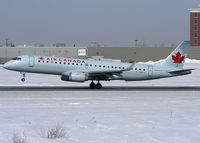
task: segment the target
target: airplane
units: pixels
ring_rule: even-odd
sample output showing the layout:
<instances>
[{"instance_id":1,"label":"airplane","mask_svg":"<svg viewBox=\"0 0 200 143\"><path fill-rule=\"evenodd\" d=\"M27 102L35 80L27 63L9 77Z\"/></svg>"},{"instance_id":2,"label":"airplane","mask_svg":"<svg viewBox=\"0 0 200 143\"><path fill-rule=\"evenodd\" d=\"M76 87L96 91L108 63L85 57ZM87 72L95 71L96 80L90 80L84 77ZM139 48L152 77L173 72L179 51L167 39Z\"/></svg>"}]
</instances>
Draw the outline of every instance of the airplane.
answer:
<instances>
[{"instance_id":1,"label":"airplane","mask_svg":"<svg viewBox=\"0 0 200 143\"><path fill-rule=\"evenodd\" d=\"M183 69L183 66L188 53L188 50L190 46L190 41L183 41L165 60L156 62L152 64L144 63L134 63L110 61L103 61L105 60L100 61L89 59L81 59L58 57L43 56L33 55L26 55L18 56L7 62L3 64L3 68L14 71L20 72L23 76L20 81L25 82L25 73L31 73L48 74L59 75L61 76L61 80L65 81L78 82L83 82L91 80L89 87L92 89L101 89L102 87L100 81L122 80L129 81L151 80L155 79L186 75L191 73L193 69ZM97 83L93 82L96 81Z\"/></svg>"}]
</instances>

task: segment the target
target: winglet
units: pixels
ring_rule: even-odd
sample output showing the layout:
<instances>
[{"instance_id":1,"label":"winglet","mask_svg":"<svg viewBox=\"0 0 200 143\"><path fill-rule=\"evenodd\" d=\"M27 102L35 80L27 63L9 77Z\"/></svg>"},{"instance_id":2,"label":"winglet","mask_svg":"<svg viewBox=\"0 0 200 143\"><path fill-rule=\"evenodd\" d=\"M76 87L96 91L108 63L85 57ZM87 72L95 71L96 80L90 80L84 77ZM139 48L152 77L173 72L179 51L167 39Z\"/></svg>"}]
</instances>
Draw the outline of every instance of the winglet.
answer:
<instances>
[{"instance_id":1,"label":"winglet","mask_svg":"<svg viewBox=\"0 0 200 143\"><path fill-rule=\"evenodd\" d=\"M136 63L135 61L134 63L133 63L127 68L121 71L128 71L132 70L134 66Z\"/></svg>"}]
</instances>

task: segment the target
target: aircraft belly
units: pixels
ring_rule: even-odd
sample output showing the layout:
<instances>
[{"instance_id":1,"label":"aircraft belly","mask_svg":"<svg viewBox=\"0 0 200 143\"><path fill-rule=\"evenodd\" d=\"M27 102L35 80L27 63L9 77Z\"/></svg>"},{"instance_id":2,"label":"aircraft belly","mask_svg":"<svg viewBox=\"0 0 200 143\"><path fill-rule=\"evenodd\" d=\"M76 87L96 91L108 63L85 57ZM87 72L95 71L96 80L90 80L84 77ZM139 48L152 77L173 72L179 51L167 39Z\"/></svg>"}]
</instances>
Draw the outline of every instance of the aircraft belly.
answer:
<instances>
[{"instance_id":1,"label":"aircraft belly","mask_svg":"<svg viewBox=\"0 0 200 143\"><path fill-rule=\"evenodd\" d=\"M54 74L59 75L65 71L66 71L66 69L62 67L57 67L45 65L41 66L39 66L29 67L27 72L41 73L48 74Z\"/></svg>"},{"instance_id":2,"label":"aircraft belly","mask_svg":"<svg viewBox=\"0 0 200 143\"><path fill-rule=\"evenodd\" d=\"M124 72L122 75L123 79L128 81L132 81L143 80L149 79L148 75L146 74L148 73L142 72L135 72L131 71L133 72Z\"/></svg>"},{"instance_id":3,"label":"aircraft belly","mask_svg":"<svg viewBox=\"0 0 200 143\"><path fill-rule=\"evenodd\" d=\"M163 78L171 76L169 73L163 70L156 70L155 69L153 78L155 79L159 78Z\"/></svg>"}]
</instances>

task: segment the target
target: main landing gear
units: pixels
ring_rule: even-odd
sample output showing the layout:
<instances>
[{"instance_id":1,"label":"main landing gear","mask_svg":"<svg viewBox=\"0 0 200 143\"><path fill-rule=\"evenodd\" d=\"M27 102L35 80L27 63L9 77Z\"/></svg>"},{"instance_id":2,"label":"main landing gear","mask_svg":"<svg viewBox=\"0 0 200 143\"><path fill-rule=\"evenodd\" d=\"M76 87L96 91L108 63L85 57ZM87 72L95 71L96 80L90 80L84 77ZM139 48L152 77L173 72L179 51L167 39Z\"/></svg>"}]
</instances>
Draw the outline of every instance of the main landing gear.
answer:
<instances>
[{"instance_id":1,"label":"main landing gear","mask_svg":"<svg viewBox=\"0 0 200 143\"><path fill-rule=\"evenodd\" d=\"M23 76L21 79L22 82L25 82L25 73L21 73Z\"/></svg>"},{"instance_id":2,"label":"main landing gear","mask_svg":"<svg viewBox=\"0 0 200 143\"><path fill-rule=\"evenodd\" d=\"M98 83L96 84L92 81L89 86L91 89L96 89L94 88L99 89L103 88L102 87L102 86L98 80Z\"/></svg>"}]
</instances>

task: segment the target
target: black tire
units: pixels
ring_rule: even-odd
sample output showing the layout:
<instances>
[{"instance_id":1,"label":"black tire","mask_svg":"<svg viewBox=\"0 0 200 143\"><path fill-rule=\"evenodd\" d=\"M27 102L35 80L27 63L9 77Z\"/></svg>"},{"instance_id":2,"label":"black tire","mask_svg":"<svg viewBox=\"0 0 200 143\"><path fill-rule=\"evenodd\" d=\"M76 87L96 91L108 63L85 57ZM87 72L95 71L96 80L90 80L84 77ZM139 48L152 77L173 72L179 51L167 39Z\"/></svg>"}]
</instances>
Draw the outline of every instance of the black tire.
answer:
<instances>
[{"instance_id":1,"label":"black tire","mask_svg":"<svg viewBox=\"0 0 200 143\"><path fill-rule=\"evenodd\" d=\"M96 86L94 82L91 82L89 86L90 86L91 89L94 89Z\"/></svg>"},{"instance_id":2,"label":"black tire","mask_svg":"<svg viewBox=\"0 0 200 143\"><path fill-rule=\"evenodd\" d=\"M25 82L25 78L22 78L21 81L24 82Z\"/></svg>"},{"instance_id":3,"label":"black tire","mask_svg":"<svg viewBox=\"0 0 200 143\"><path fill-rule=\"evenodd\" d=\"M96 84L96 89L101 89L102 87L103 86L99 83Z\"/></svg>"}]
</instances>

